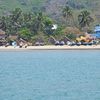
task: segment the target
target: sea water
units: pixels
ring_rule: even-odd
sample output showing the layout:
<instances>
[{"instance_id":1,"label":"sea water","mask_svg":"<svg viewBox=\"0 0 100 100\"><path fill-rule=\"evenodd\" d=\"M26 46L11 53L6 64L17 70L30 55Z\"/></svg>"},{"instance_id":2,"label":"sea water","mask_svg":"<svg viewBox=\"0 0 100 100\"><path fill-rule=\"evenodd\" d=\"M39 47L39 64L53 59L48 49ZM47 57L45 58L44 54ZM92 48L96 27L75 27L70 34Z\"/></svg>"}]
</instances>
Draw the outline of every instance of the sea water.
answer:
<instances>
[{"instance_id":1,"label":"sea water","mask_svg":"<svg viewBox=\"0 0 100 100\"><path fill-rule=\"evenodd\" d=\"M10 52L11 51L0 52L0 100L100 100L100 51L93 50L89 51L77 51L71 50L73 51L68 51L64 50L66 51L36 51Z\"/></svg>"}]
</instances>

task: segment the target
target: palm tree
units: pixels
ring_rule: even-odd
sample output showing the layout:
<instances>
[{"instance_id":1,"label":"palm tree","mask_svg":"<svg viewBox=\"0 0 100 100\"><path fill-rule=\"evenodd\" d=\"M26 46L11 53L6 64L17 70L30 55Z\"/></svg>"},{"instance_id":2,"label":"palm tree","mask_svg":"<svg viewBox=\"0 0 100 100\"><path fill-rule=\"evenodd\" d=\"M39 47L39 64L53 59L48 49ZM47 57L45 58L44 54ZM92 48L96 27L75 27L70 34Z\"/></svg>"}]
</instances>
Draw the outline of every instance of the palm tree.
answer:
<instances>
[{"instance_id":1,"label":"palm tree","mask_svg":"<svg viewBox=\"0 0 100 100\"><path fill-rule=\"evenodd\" d=\"M70 7L69 6L65 6L63 9L62 14L63 12L63 16L66 21L66 23L69 27L72 23L73 17L73 13Z\"/></svg>"},{"instance_id":2,"label":"palm tree","mask_svg":"<svg viewBox=\"0 0 100 100\"><path fill-rule=\"evenodd\" d=\"M40 13L37 13L33 22L32 28L33 26L33 31L37 33L41 31L43 31L44 23L44 17L42 13L43 12L38 12Z\"/></svg>"},{"instance_id":3,"label":"palm tree","mask_svg":"<svg viewBox=\"0 0 100 100\"><path fill-rule=\"evenodd\" d=\"M17 22L22 13L22 10L19 8L14 8L16 9L12 12L12 16L11 16L13 21L16 22Z\"/></svg>"},{"instance_id":4,"label":"palm tree","mask_svg":"<svg viewBox=\"0 0 100 100\"><path fill-rule=\"evenodd\" d=\"M8 15L7 22L8 20L7 25L7 30L8 28L7 33L11 34L15 34L22 26L23 21L22 10L19 8L15 8L15 10L11 12L11 15L9 17Z\"/></svg>"},{"instance_id":5,"label":"palm tree","mask_svg":"<svg viewBox=\"0 0 100 100\"><path fill-rule=\"evenodd\" d=\"M94 20L91 16L89 12L86 10L82 11L78 16L78 18L79 24L81 28L87 27L91 26L90 25Z\"/></svg>"}]
</instances>

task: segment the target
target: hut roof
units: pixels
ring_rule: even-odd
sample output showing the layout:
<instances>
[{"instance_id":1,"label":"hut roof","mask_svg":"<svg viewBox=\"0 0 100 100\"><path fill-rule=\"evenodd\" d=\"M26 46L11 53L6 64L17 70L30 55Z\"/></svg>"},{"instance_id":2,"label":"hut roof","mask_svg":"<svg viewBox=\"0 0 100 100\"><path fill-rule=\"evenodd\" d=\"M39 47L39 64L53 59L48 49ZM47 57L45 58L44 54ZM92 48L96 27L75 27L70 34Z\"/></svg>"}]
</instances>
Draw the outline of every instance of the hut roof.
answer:
<instances>
[{"instance_id":1,"label":"hut roof","mask_svg":"<svg viewBox=\"0 0 100 100\"><path fill-rule=\"evenodd\" d=\"M0 43L1 41L2 43L7 41L4 39L0 39Z\"/></svg>"},{"instance_id":2,"label":"hut roof","mask_svg":"<svg viewBox=\"0 0 100 100\"><path fill-rule=\"evenodd\" d=\"M10 34L9 39L14 40L18 39L17 38L17 35L11 35Z\"/></svg>"},{"instance_id":3,"label":"hut roof","mask_svg":"<svg viewBox=\"0 0 100 100\"><path fill-rule=\"evenodd\" d=\"M0 30L0 35L5 35L5 30L4 32L1 28Z\"/></svg>"}]
</instances>

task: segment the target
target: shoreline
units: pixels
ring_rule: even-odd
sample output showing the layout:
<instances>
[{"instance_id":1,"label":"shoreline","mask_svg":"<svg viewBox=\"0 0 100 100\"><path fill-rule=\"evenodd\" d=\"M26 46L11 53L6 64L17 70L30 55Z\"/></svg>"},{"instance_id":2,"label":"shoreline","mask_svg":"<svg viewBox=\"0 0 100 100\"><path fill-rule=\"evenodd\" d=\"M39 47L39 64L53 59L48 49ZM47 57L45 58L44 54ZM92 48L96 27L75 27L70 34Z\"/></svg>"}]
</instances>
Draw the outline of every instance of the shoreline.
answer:
<instances>
[{"instance_id":1,"label":"shoreline","mask_svg":"<svg viewBox=\"0 0 100 100\"><path fill-rule=\"evenodd\" d=\"M5 46L1 47L0 46L0 51L25 51L29 50L27 51L34 50L100 50L100 45L84 46L66 46L68 45L61 46L47 45L45 46L29 46L26 48L22 48L16 47L14 48L13 46L3 47Z\"/></svg>"}]
</instances>

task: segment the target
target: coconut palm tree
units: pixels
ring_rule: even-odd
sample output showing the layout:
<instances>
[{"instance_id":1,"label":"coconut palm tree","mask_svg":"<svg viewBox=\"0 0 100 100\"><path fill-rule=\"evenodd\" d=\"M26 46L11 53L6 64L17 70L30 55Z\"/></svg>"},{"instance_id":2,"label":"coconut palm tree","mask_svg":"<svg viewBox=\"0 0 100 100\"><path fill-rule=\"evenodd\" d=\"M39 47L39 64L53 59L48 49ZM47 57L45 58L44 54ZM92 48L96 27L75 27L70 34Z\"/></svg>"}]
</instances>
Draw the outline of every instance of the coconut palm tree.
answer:
<instances>
[{"instance_id":1,"label":"coconut palm tree","mask_svg":"<svg viewBox=\"0 0 100 100\"><path fill-rule=\"evenodd\" d=\"M12 13L11 17L13 22L17 22L22 13L22 10L19 8L15 8L14 12L13 10Z\"/></svg>"},{"instance_id":2,"label":"coconut palm tree","mask_svg":"<svg viewBox=\"0 0 100 100\"><path fill-rule=\"evenodd\" d=\"M63 12L63 16L66 21L66 23L69 27L72 23L73 19L73 14L72 10L69 6L65 6L63 9L62 14Z\"/></svg>"},{"instance_id":3,"label":"coconut palm tree","mask_svg":"<svg viewBox=\"0 0 100 100\"><path fill-rule=\"evenodd\" d=\"M11 15L7 17L7 33L10 34L14 34L22 27L23 19L22 14L22 10L19 8L15 8L15 10L11 12Z\"/></svg>"},{"instance_id":4,"label":"coconut palm tree","mask_svg":"<svg viewBox=\"0 0 100 100\"><path fill-rule=\"evenodd\" d=\"M91 13L86 10L85 10L81 12L78 16L79 26L82 28L87 27L91 26L90 25L94 20L91 16L90 14Z\"/></svg>"},{"instance_id":5,"label":"coconut palm tree","mask_svg":"<svg viewBox=\"0 0 100 100\"><path fill-rule=\"evenodd\" d=\"M33 26L32 24L33 31L37 33L41 31L43 31L44 23L44 17L42 13L43 12L40 12L36 14L35 17L33 21Z\"/></svg>"}]
</instances>

